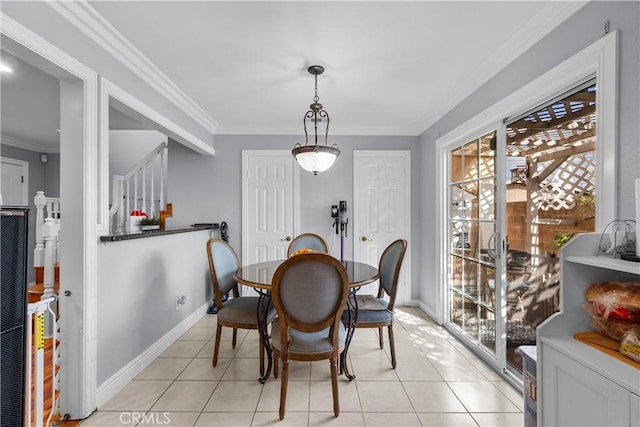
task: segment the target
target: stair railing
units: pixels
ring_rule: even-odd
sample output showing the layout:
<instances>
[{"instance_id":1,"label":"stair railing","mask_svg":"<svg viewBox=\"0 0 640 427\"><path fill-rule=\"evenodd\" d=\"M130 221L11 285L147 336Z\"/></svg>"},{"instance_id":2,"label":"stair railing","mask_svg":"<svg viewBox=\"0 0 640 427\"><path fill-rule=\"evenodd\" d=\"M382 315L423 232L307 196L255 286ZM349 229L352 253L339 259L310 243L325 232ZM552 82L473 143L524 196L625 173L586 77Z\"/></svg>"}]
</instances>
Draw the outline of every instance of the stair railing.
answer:
<instances>
[{"instance_id":1,"label":"stair railing","mask_svg":"<svg viewBox=\"0 0 640 427\"><path fill-rule=\"evenodd\" d=\"M112 228L115 234L122 234L127 231L125 226L130 212L135 210L144 212L149 217L158 217L160 210L165 209L166 195L168 148L167 142L162 142L141 160L125 175L114 175L112 183L112 203L109 214L112 219Z\"/></svg>"},{"instance_id":2,"label":"stair railing","mask_svg":"<svg viewBox=\"0 0 640 427\"><path fill-rule=\"evenodd\" d=\"M46 197L43 191L37 191L34 199L34 203L36 207L36 243L34 251L34 267L43 267L45 264L45 240L44 231L45 219L50 219L49 223L55 227L55 237L52 243L52 255L54 264L59 261L58 257L59 241L57 232L60 230L60 213L61 207L60 198Z\"/></svg>"},{"instance_id":3,"label":"stair railing","mask_svg":"<svg viewBox=\"0 0 640 427\"><path fill-rule=\"evenodd\" d=\"M58 336L58 323L52 305L56 303L56 297L49 297L37 302L28 304L26 324L30 326L27 335L28 359L26 363L26 412L27 426L40 427L44 425L50 426L53 415L59 411L59 403L57 399L57 392L59 388L59 346L57 342ZM51 340L51 361L45 361L45 324L50 321L54 322ZM46 372L51 369L51 406L45 423L45 390Z\"/></svg>"}]
</instances>

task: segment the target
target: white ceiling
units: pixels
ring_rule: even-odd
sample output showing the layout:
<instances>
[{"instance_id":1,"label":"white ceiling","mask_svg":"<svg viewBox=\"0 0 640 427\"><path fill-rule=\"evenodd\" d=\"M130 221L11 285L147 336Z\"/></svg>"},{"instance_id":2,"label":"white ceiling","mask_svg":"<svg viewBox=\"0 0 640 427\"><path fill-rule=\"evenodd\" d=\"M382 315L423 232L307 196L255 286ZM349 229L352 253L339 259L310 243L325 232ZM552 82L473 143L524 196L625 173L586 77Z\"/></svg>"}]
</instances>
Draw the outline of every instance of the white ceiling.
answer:
<instances>
[{"instance_id":1,"label":"white ceiling","mask_svg":"<svg viewBox=\"0 0 640 427\"><path fill-rule=\"evenodd\" d=\"M550 1L319 1L191 1L88 1L89 5L107 21L106 27L123 35L138 53L147 59L208 115L218 134L302 134L302 118L313 98L314 80L306 71L308 66L318 63L327 69L318 82L319 97L331 118L330 134L418 135L578 9L583 3Z\"/></svg>"}]
</instances>

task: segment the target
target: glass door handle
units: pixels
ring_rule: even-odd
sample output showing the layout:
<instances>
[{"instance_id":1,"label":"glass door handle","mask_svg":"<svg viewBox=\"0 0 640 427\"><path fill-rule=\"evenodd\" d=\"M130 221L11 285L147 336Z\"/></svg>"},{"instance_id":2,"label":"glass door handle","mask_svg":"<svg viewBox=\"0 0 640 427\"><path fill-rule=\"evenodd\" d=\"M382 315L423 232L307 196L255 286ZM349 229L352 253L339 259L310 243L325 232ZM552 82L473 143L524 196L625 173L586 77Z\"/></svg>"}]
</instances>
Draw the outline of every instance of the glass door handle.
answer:
<instances>
[{"instance_id":1,"label":"glass door handle","mask_svg":"<svg viewBox=\"0 0 640 427\"><path fill-rule=\"evenodd\" d=\"M491 235L488 240L487 245L487 253L491 259L495 259L499 258L500 254L500 250L497 246L497 242L499 241L500 233L496 232Z\"/></svg>"}]
</instances>

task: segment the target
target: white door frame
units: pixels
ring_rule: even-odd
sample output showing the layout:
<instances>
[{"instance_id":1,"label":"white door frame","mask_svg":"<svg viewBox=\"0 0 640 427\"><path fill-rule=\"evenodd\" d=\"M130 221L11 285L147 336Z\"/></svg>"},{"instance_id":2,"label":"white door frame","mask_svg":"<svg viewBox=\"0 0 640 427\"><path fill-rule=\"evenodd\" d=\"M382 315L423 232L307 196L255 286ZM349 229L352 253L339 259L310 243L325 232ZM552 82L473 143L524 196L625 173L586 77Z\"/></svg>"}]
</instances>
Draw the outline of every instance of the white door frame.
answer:
<instances>
[{"instance_id":1,"label":"white door frame","mask_svg":"<svg viewBox=\"0 0 640 427\"><path fill-rule=\"evenodd\" d=\"M0 14L0 27L3 35L71 74L83 84L83 119L82 140L70 155L79 160L77 164L81 171L61 171L61 180L69 172L74 176L80 173L83 177L80 192L70 191L63 194L61 189L62 203L72 209L82 208L82 223L65 225L64 215L61 219L65 242L61 247L61 257L65 263L61 276L62 287L76 297L72 304L60 304L62 347L66 347L66 355L61 360L61 410L75 419L88 417L96 408L95 400L97 373L97 345L96 340L97 322L97 249L98 241L96 233L97 205L96 189L97 185L98 87L98 74L40 36L20 24L5 14Z\"/></svg>"},{"instance_id":2,"label":"white door frame","mask_svg":"<svg viewBox=\"0 0 640 427\"><path fill-rule=\"evenodd\" d=\"M29 206L30 204L28 199L29 177L29 162L27 161L5 157L0 156L0 163L9 163L17 165L21 167L23 180L22 179L21 197L22 201L20 206ZM0 204L2 203L2 199L0 197Z\"/></svg>"},{"instance_id":3,"label":"white door frame","mask_svg":"<svg viewBox=\"0 0 640 427\"><path fill-rule=\"evenodd\" d=\"M358 159L363 156L369 156L388 157L392 156L404 159L406 178L406 184L403 190L406 205L403 210L404 214L404 221L406 229L406 239L408 243L402 267L406 282L406 286L400 288L396 298L396 305L410 305L412 300L411 295L411 278L412 274L411 265L411 246L412 246L411 233L411 150L354 150L353 154L354 162L353 178L354 186L353 191L354 219L359 217L361 209L355 201L357 200L356 193L360 189L356 188L356 184L358 173ZM355 228L351 227L354 231L350 234L352 234L354 253L354 261L361 259L360 247L357 243L358 233L355 232Z\"/></svg>"},{"instance_id":4,"label":"white door frame","mask_svg":"<svg viewBox=\"0 0 640 427\"><path fill-rule=\"evenodd\" d=\"M566 92L596 76L597 82L597 118L596 137L599 145L596 151L597 181L596 231L602 231L609 222L616 218L617 206L616 168L617 120L617 33L613 31L594 43L461 125L436 140L436 232L437 239L436 264L436 322L443 324L448 323L447 296L448 276L447 255L448 229L446 223L448 204L447 183L449 171L449 148L458 142L464 142L482 134L490 127L496 128L496 123L504 122L498 128L498 143L504 145L504 123L507 117L516 116L536 107L561 94ZM502 217L499 221L501 236L499 246L504 245L506 223ZM504 163L500 163L504 157L504 153L498 156L497 168L504 171ZM497 207L504 216L503 207L504 203L501 199L497 199ZM505 191L503 184L498 183L497 197ZM496 357L500 357L498 363L506 363L503 356L496 350Z\"/></svg>"},{"instance_id":5,"label":"white door frame","mask_svg":"<svg viewBox=\"0 0 640 427\"><path fill-rule=\"evenodd\" d=\"M249 159L253 157L270 156L292 157L290 150L242 150L242 238L241 261L248 259L248 240L248 216L246 206L248 206L248 199L247 178ZM299 168L295 164L292 176L293 182L293 236L299 235L300 221L300 187Z\"/></svg>"}]
</instances>

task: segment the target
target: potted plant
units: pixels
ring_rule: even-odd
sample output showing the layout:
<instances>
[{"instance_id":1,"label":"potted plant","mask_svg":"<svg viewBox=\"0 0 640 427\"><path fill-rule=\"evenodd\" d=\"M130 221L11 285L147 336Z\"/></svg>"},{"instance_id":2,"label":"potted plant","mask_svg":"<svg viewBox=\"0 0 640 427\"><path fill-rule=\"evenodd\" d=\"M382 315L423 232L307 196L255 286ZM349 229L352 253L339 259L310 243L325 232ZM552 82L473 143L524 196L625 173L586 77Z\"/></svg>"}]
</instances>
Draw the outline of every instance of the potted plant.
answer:
<instances>
[{"instance_id":1,"label":"potted plant","mask_svg":"<svg viewBox=\"0 0 640 427\"><path fill-rule=\"evenodd\" d=\"M141 231L142 230L144 231L160 229L160 227L161 223L159 219L154 217L150 218L145 217L140 220Z\"/></svg>"}]
</instances>

